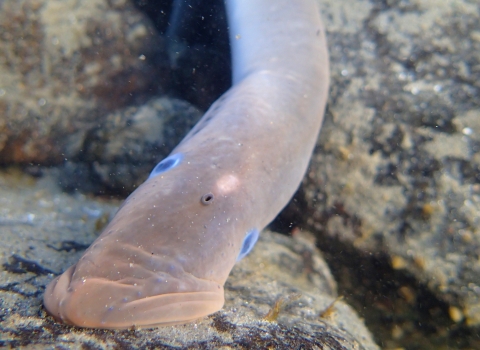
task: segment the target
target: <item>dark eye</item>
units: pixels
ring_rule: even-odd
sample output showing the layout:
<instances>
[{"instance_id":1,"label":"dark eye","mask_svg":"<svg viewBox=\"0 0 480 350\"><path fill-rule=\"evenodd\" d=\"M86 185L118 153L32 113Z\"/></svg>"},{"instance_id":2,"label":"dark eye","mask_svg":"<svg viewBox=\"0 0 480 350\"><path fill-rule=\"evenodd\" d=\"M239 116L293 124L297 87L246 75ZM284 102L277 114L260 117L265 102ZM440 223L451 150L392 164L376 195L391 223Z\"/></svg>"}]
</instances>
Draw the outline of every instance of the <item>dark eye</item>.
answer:
<instances>
[{"instance_id":1,"label":"dark eye","mask_svg":"<svg viewBox=\"0 0 480 350\"><path fill-rule=\"evenodd\" d=\"M204 205L208 205L212 203L214 199L214 195L211 193L207 193L201 197L201 203Z\"/></svg>"},{"instance_id":2,"label":"dark eye","mask_svg":"<svg viewBox=\"0 0 480 350\"><path fill-rule=\"evenodd\" d=\"M151 178L167 171L175 167L179 164L183 158L183 154L175 154L166 158L157 164L150 174L149 178Z\"/></svg>"}]
</instances>

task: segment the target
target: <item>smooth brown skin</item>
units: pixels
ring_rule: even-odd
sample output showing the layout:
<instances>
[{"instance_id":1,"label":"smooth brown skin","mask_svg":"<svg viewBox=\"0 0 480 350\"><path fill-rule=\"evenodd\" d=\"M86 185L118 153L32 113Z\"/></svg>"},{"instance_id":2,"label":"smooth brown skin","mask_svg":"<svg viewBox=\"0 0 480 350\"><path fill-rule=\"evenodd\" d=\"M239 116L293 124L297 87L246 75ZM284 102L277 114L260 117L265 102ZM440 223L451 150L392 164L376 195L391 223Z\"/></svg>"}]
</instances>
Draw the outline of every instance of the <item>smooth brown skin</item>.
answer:
<instances>
[{"instance_id":1,"label":"smooth brown skin","mask_svg":"<svg viewBox=\"0 0 480 350\"><path fill-rule=\"evenodd\" d=\"M150 178L128 197L111 222L78 262L50 283L45 291L44 302L47 311L61 321L83 327L108 328L149 327L190 322L221 309L224 302L223 285L236 261L247 232L253 229L262 230L289 201L304 175L320 129L328 90L329 73L325 34L315 0L231 0L227 2L232 50L234 84L209 110L202 119L171 154L183 154L183 159L178 166L162 174ZM213 193L213 201L207 205L201 203L202 195Z\"/></svg>"}]
</instances>

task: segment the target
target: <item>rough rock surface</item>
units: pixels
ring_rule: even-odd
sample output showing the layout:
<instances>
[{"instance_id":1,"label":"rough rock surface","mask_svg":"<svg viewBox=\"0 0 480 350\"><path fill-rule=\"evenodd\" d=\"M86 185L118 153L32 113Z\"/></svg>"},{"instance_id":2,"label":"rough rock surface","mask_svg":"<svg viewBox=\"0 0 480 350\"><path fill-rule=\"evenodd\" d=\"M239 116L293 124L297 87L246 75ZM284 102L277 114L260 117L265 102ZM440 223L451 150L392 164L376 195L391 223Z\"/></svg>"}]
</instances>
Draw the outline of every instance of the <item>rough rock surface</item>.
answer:
<instances>
[{"instance_id":1,"label":"rough rock surface","mask_svg":"<svg viewBox=\"0 0 480 350\"><path fill-rule=\"evenodd\" d=\"M163 53L163 44L150 22L128 0L66 0L19 0L21 1L0 1L0 163L14 163L57 164L68 158L77 156L82 147L86 132L99 122L99 118L109 111L143 99L146 93L162 92L162 67L150 64L154 58Z\"/></svg>"},{"instance_id":2,"label":"rough rock surface","mask_svg":"<svg viewBox=\"0 0 480 350\"><path fill-rule=\"evenodd\" d=\"M253 253L236 265L226 285L226 304L222 310L193 324L165 327L155 329L115 331L81 329L60 324L47 315L42 306L42 297L45 286L53 277L77 261L83 251L95 237L105 219L113 213L119 203L98 199L90 199L82 195L71 196L61 192L50 175L37 180L14 171L0 174L0 192L2 244L0 248L0 347L25 347L38 349L57 348L83 349L88 348L158 348L162 349L185 348L211 349L215 348L276 349L308 348L337 349L378 349L362 322L351 308L340 300L329 309L336 296L336 285L318 250L314 247L313 240L301 235L291 238L265 231ZM286 300L276 320L268 321L263 319L279 299L283 296Z\"/></svg>"},{"instance_id":3,"label":"rough rock surface","mask_svg":"<svg viewBox=\"0 0 480 350\"><path fill-rule=\"evenodd\" d=\"M368 259L371 253L388 261L393 269L403 271L406 276L413 277L435 297L447 304L451 321L449 334L460 325L477 328L480 324L480 105L480 5L479 1L457 0L434 1L430 0L384 1L363 0L347 5L338 1L322 1L331 54L332 87L326 118L303 190L303 216L308 228L319 236L321 249L327 250L337 243L339 251L349 248ZM376 279L374 271L369 279Z\"/></svg>"},{"instance_id":4,"label":"rough rock surface","mask_svg":"<svg viewBox=\"0 0 480 350\"><path fill-rule=\"evenodd\" d=\"M59 181L63 189L69 191L78 191L90 193L101 193L109 190L113 192L128 195L139 185L144 182L154 165L160 161L174 148L196 123L202 115L200 111L187 102L173 98L162 97L152 99L139 106L130 106L115 111L104 116L99 124L85 133L85 140L81 153L73 160L65 161L59 174Z\"/></svg>"}]
</instances>

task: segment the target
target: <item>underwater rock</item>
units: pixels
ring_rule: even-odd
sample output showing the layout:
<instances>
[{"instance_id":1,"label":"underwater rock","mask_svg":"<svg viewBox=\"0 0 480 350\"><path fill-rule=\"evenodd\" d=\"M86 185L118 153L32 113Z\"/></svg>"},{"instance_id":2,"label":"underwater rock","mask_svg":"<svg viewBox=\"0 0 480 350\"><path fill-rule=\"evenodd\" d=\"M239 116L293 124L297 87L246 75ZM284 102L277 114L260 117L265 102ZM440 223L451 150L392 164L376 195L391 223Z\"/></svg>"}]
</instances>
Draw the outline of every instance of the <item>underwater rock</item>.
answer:
<instances>
[{"instance_id":1,"label":"underwater rock","mask_svg":"<svg viewBox=\"0 0 480 350\"><path fill-rule=\"evenodd\" d=\"M80 155L74 160L64 162L60 168L59 177L59 185L68 192L77 191L88 193L104 193L109 190L118 194L128 195L147 178L154 165L160 161L174 148L196 123L202 115L199 109L185 101L169 97L160 97L151 99L139 106L129 106L104 115L98 124L86 133L83 137L84 146Z\"/></svg>"},{"instance_id":2,"label":"underwater rock","mask_svg":"<svg viewBox=\"0 0 480 350\"><path fill-rule=\"evenodd\" d=\"M161 92L164 67L158 63L158 56L165 54L163 42L155 31L150 21L129 1L86 0L78 1L60 1L23 0L19 1L1 1L0 6L0 53L0 75L2 79L0 86L0 163L14 163L57 164L78 155L82 148L86 132L98 124L99 118L108 112L145 99L146 93Z\"/></svg>"},{"instance_id":3,"label":"underwater rock","mask_svg":"<svg viewBox=\"0 0 480 350\"><path fill-rule=\"evenodd\" d=\"M359 1L349 7L335 1L322 1L331 57L332 86L326 117L309 171L302 187L301 211L294 202L285 214L302 212L302 216L296 220L318 236L321 249L327 252L336 247L332 259L338 260L338 252L353 250L366 261L373 256L384 260L389 268L417 281L417 288L424 288L443 305L442 313L450 322L450 330L443 328L444 335L461 327L480 327L480 126L480 107L478 103L480 92L480 28L478 3L467 1L414 1ZM373 281L386 270L379 266L368 276ZM439 318L431 313L428 327L439 327ZM350 272L353 277L365 266L360 262ZM458 310L450 321L449 310ZM421 301L414 298L412 303L421 307ZM381 298L382 289L376 291Z\"/></svg>"}]
</instances>

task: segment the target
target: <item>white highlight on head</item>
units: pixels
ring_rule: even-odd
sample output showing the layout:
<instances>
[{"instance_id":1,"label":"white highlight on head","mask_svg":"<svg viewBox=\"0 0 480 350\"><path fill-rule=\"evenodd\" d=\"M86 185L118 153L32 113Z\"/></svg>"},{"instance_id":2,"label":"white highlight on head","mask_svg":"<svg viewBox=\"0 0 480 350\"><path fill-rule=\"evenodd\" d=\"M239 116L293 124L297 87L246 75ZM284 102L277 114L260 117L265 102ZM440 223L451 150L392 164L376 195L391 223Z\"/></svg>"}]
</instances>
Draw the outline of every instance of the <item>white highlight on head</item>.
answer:
<instances>
[{"instance_id":1,"label":"white highlight on head","mask_svg":"<svg viewBox=\"0 0 480 350\"><path fill-rule=\"evenodd\" d=\"M229 174L221 177L217 182L217 187L221 195L222 194L227 194L231 192L236 190L239 186L240 184L240 180L235 176L231 174Z\"/></svg>"}]
</instances>

